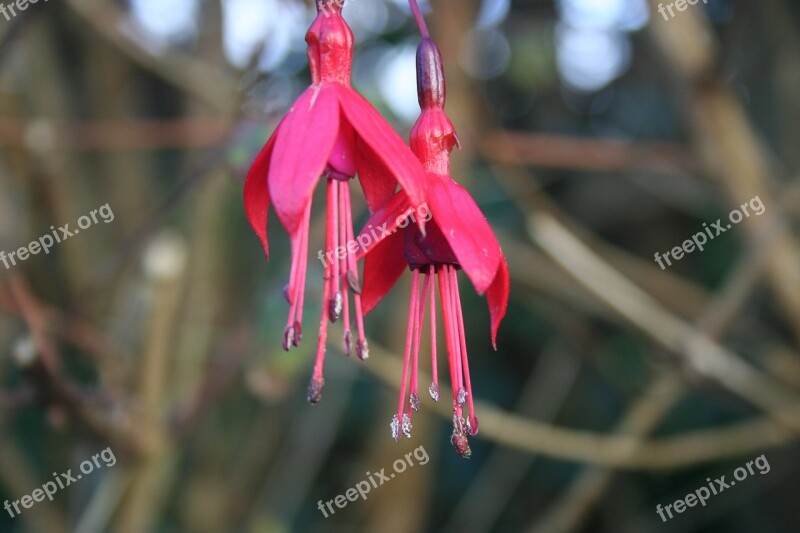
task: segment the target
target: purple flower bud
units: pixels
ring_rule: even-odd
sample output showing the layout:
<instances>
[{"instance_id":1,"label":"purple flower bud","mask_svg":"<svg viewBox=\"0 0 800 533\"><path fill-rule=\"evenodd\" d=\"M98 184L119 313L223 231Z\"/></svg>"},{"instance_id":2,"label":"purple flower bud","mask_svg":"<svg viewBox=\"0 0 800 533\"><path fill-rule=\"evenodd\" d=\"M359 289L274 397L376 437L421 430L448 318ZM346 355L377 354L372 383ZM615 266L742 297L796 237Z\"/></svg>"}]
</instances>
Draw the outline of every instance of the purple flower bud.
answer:
<instances>
[{"instance_id":1,"label":"purple flower bud","mask_svg":"<svg viewBox=\"0 0 800 533\"><path fill-rule=\"evenodd\" d=\"M438 108L443 109L445 105L446 93L446 85L441 52L435 43L429 38L423 38L418 46L416 59L418 99L422 109Z\"/></svg>"}]
</instances>

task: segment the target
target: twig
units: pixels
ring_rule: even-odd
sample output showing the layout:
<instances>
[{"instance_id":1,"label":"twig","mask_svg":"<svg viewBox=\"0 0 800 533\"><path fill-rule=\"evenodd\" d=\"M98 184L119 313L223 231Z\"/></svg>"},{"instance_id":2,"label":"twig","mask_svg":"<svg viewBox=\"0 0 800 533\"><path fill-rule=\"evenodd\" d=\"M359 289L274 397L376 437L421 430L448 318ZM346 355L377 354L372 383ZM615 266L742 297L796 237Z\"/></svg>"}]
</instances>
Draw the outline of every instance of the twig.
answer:
<instances>
[{"instance_id":1,"label":"twig","mask_svg":"<svg viewBox=\"0 0 800 533\"><path fill-rule=\"evenodd\" d=\"M530 531L553 532L565 532L577 530L588 515L591 508L604 494L607 487L614 478L615 471L590 466L582 472L560 498L544 515L537 517ZM719 295L711 301L702 315L696 322L696 326L711 337L718 337L729 327L760 279L764 264L764 255L760 251L761 245L751 247L728 278ZM617 433L644 436L656 428L658 423L681 398L677 376L672 373L664 376L654 385L655 389L665 389L670 394L646 394L629 408L619 424Z\"/></svg>"},{"instance_id":2,"label":"twig","mask_svg":"<svg viewBox=\"0 0 800 533\"><path fill-rule=\"evenodd\" d=\"M758 195L768 210L761 216L752 218L743 226L753 240L765 233L765 227L773 228L778 234L778 243L770 250L768 268L772 291L782 308L799 344L800 342L800 294L797 275L800 270L800 250L787 220L779 208L778 185L772 176L769 162L773 159L751 123L744 109L725 80L716 71L716 40L708 22L702 15L702 10L690 10L674 24L655 17L648 28L655 43L682 83L688 105L682 107L688 111L686 117L705 156L705 165L710 174L717 176L727 188L728 195L733 207ZM651 7L657 8L658 0L650 0Z\"/></svg>"},{"instance_id":3,"label":"twig","mask_svg":"<svg viewBox=\"0 0 800 533\"><path fill-rule=\"evenodd\" d=\"M91 121L76 123L44 123L52 135L52 144L54 149L66 151L143 150L158 150L171 148L190 149L214 147L224 142L234 126L230 119L195 117L160 120L142 120L136 121L122 120ZM0 119L0 146L12 148L28 148L26 136L31 123L9 119Z\"/></svg>"},{"instance_id":4,"label":"twig","mask_svg":"<svg viewBox=\"0 0 800 533\"><path fill-rule=\"evenodd\" d=\"M66 4L93 30L116 47L136 63L154 73L168 83L203 102L208 106L230 116L234 114L239 100L239 96L235 81L224 71L198 59L178 54L170 50L166 50L159 56L154 55L134 39L120 31L125 25L125 13L113 4L104 0L67 0Z\"/></svg>"},{"instance_id":5,"label":"twig","mask_svg":"<svg viewBox=\"0 0 800 533\"><path fill-rule=\"evenodd\" d=\"M67 381L60 375L60 356L47 331L47 317L25 282L18 274L11 274L9 281L9 286L31 335L38 356L30 368L31 373L39 383L38 393L47 400L63 406L78 420L101 440L111 443L115 449L123 453L138 454L142 444L136 433L131 430L126 417L117 415L113 418L100 416L89 407L89 402L80 389Z\"/></svg>"},{"instance_id":6,"label":"twig","mask_svg":"<svg viewBox=\"0 0 800 533\"><path fill-rule=\"evenodd\" d=\"M529 216L528 231L531 237L582 284L667 350L679 356L693 370L703 377L710 379L762 409L788 427L796 430L800 429L800 418L790 405L800 408L800 400L794 392L788 390L730 351L714 342L711 338L666 310L660 304L593 253L548 213L540 212Z\"/></svg>"},{"instance_id":7,"label":"twig","mask_svg":"<svg viewBox=\"0 0 800 533\"><path fill-rule=\"evenodd\" d=\"M644 172L673 175L677 173L693 172L697 165L690 152L686 149L674 144L666 143L584 138L503 131L494 131L486 134L482 139L481 148L482 155L491 161L503 164L516 164L520 163L538 167L600 172Z\"/></svg>"}]
</instances>

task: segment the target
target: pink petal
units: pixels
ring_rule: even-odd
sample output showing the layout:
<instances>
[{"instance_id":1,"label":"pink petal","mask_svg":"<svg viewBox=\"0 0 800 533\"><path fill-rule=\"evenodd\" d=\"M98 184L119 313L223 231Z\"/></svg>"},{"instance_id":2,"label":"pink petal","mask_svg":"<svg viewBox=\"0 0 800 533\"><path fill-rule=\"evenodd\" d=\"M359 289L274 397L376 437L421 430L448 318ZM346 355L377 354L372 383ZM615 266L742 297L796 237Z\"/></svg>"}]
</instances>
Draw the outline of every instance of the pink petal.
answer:
<instances>
[{"instance_id":1,"label":"pink petal","mask_svg":"<svg viewBox=\"0 0 800 533\"><path fill-rule=\"evenodd\" d=\"M361 299L364 315L370 313L391 289L408 266L404 258L404 232L396 232L371 249L364 262L364 272Z\"/></svg>"},{"instance_id":2,"label":"pink petal","mask_svg":"<svg viewBox=\"0 0 800 533\"><path fill-rule=\"evenodd\" d=\"M484 294L494 280L502 258L502 253L495 237L484 216L468 192L462 186L447 178L430 175L427 193L431 211L434 215L434 219L458 259L461 266L470 279L479 294Z\"/></svg>"},{"instance_id":3,"label":"pink petal","mask_svg":"<svg viewBox=\"0 0 800 533\"><path fill-rule=\"evenodd\" d=\"M250 168L245 182L243 194L246 214L253 229L261 241L268 260L269 252L267 232L267 220L270 199L267 178L272 154L275 142L276 134L280 126L280 124L261 150Z\"/></svg>"},{"instance_id":4,"label":"pink petal","mask_svg":"<svg viewBox=\"0 0 800 533\"><path fill-rule=\"evenodd\" d=\"M269 190L276 213L289 234L294 234L301 222L305 207L310 201L316 184L328 165L328 161L339 133L340 115L336 92L330 84L309 87L296 101L285 117L277 133L275 145L269 172Z\"/></svg>"},{"instance_id":5,"label":"pink petal","mask_svg":"<svg viewBox=\"0 0 800 533\"><path fill-rule=\"evenodd\" d=\"M494 280L489 288L487 292L487 300L489 307L491 322L492 345L496 351L497 347L496 339L500 324L506 313L510 288L509 274L505 258L501 257L499 268Z\"/></svg>"},{"instance_id":6,"label":"pink petal","mask_svg":"<svg viewBox=\"0 0 800 533\"><path fill-rule=\"evenodd\" d=\"M370 253L372 249L386 238L397 231L398 225L413 209L406 194L401 191L393 196L373 213L356 240L359 243L364 243L358 248L356 259L359 260Z\"/></svg>"},{"instance_id":7,"label":"pink petal","mask_svg":"<svg viewBox=\"0 0 800 533\"><path fill-rule=\"evenodd\" d=\"M357 171L356 162L355 134L351 125L345 120L341 120L340 114L340 123L339 134L328 161L329 166L339 174L350 177L355 176Z\"/></svg>"},{"instance_id":8,"label":"pink petal","mask_svg":"<svg viewBox=\"0 0 800 533\"><path fill-rule=\"evenodd\" d=\"M408 195L413 206L420 205L425 201L425 173L419 161L403 141L374 108L369 102L349 87L337 86L342 109L347 119L363 142L360 146L360 153L372 152L372 163L376 159L382 161L389 174L403 189ZM385 190L386 185L382 184L377 188ZM372 179L379 179L373 175Z\"/></svg>"},{"instance_id":9,"label":"pink petal","mask_svg":"<svg viewBox=\"0 0 800 533\"><path fill-rule=\"evenodd\" d=\"M374 212L387 202L397 190L397 182L393 177L381 158L376 155L368 144L358 137L356 141L357 157L357 173L370 211Z\"/></svg>"}]
</instances>

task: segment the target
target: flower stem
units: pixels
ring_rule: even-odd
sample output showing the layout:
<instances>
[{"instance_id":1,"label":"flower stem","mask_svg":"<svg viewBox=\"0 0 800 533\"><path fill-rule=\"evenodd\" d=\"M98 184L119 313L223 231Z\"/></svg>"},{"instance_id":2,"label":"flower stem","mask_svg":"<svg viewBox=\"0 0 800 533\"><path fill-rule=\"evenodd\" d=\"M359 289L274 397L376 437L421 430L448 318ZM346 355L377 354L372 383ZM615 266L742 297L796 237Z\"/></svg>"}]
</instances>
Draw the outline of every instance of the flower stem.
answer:
<instances>
[{"instance_id":1,"label":"flower stem","mask_svg":"<svg viewBox=\"0 0 800 533\"><path fill-rule=\"evenodd\" d=\"M428 38L429 34L427 26L423 16L422 15L416 0L409 0L409 5L421 35L424 38Z\"/></svg>"}]
</instances>

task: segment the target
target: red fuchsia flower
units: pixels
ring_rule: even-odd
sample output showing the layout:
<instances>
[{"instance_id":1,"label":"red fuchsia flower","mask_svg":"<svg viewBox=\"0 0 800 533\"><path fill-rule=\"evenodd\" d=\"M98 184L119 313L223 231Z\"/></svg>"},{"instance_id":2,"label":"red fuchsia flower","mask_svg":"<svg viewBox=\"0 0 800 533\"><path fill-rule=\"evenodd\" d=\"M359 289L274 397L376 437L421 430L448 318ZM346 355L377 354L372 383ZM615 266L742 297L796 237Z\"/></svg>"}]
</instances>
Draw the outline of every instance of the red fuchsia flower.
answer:
<instances>
[{"instance_id":1,"label":"red fuchsia flower","mask_svg":"<svg viewBox=\"0 0 800 533\"><path fill-rule=\"evenodd\" d=\"M354 252L346 245L353 240L350 189L350 181L357 173L370 210L384 204L400 185L412 202L424 203L424 170L407 146L371 105L350 86L354 36L341 15L342 2L317 4L317 15L306 36L307 48L312 84L294 103L255 160L248 174L244 189L244 202L248 218L269 257L267 234L267 217L270 201L291 239L292 261L290 278L285 294L290 306L283 344L285 351L300 344L302 333L302 319L308 255L308 238L313 190L323 176L327 183L327 211L325 264L322 314L320 322L317 356L308 396L312 404L319 401L324 382L323 368L328 322L344 317L344 350L349 354L351 350L349 291L353 294L358 339L355 351L362 360L368 358L368 347L364 332L361 292ZM346 247L343 257L335 252L342 246Z\"/></svg>"},{"instance_id":2,"label":"red fuchsia flower","mask_svg":"<svg viewBox=\"0 0 800 533\"><path fill-rule=\"evenodd\" d=\"M421 332L427 302L430 308L432 379L429 392L435 402L439 399L436 334L436 289L438 285L453 396L453 431L451 442L462 457L470 457L467 435L478 434L478 421L475 413L457 276L457 271L463 269L479 294L486 294L490 310L492 342L495 348L499 325L506 312L509 290L509 277L506 261L498 243L484 216L467 191L450 178L449 154L458 141L453 125L444 111L445 83L440 51L428 36L423 22L421 26L424 37L417 51L418 96L422 112L411 133L411 147L425 167L427 175L426 189L427 203L432 215L424 235L413 225L395 232L397 215L408 211L413 202L401 191L372 215L368 225L389 224L389 235L366 252L362 298L365 313L370 312L388 292L408 266L412 272L412 284L404 362L398 409L391 424L392 436L397 440L401 433L410 438L412 413L420 408L417 374ZM463 413L465 404L470 412L466 419Z\"/></svg>"}]
</instances>

